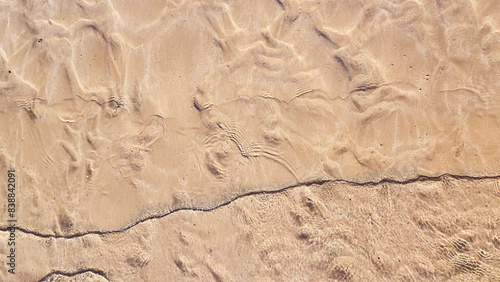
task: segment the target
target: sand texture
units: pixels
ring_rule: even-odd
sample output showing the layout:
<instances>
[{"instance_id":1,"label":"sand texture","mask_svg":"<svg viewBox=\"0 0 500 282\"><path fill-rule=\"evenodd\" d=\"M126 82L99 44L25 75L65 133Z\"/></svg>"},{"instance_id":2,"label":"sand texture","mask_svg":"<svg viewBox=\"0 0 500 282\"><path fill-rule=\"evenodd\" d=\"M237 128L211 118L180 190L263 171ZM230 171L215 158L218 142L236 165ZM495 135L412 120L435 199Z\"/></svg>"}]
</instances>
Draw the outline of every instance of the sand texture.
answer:
<instances>
[{"instance_id":1,"label":"sand texture","mask_svg":"<svg viewBox=\"0 0 500 282\"><path fill-rule=\"evenodd\" d=\"M0 0L0 188L0 281L316 281L339 280L368 281L500 281L500 0L332 0L328 1L272 0L137 1L129 0ZM16 232L16 275L9 273L6 263L9 252L8 170L15 170Z\"/></svg>"}]
</instances>

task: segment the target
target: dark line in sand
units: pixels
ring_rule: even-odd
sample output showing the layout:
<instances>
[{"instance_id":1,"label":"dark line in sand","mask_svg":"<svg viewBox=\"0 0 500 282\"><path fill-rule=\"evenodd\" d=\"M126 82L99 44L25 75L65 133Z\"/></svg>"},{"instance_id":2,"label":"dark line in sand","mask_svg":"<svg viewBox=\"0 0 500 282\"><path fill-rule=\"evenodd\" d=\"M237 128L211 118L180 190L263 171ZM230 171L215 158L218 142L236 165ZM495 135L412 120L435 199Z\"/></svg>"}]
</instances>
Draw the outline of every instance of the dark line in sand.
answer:
<instances>
[{"instance_id":1,"label":"dark line in sand","mask_svg":"<svg viewBox=\"0 0 500 282\"><path fill-rule=\"evenodd\" d=\"M299 187L304 186L321 185L327 183L342 183L354 186L373 186L386 183L393 184L408 184L418 182L423 182L427 181L438 182L446 178L463 179L467 179L472 181L476 181L488 179L500 179L500 175L486 176L473 176L455 175L447 173L437 176L423 176L421 175L411 179L401 181L390 179L383 179L376 181L359 182L344 180L313 180L285 187L275 190L261 190L248 192L237 196L227 201L212 207L185 207L174 209L163 214L159 214L150 216L137 221L123 228L116 230L101 231L95 230L82 233L76 233L67 235L47 234L26 229L22 227L17 227L15 230L28 234L43 238L70 239L81 237L88 235L102 235L118 233L126 231L144 222L155 219L159 219L181 211L194 211L209 212L228 205L241 198L257 195L266 194L275 194ZM0 228L0 231L8 232L7 228Z\"/></svg>"},{"instance_id":2,"label":"dark line in sand","mask_svg":"<svg viewBox=\"0 0 500 282\"><path fill-rule=\"evenodd\" d=\"M286 8L282 1L280 0L276 0L276 1L280 6L284 11Z\"/></svg>"},{"instance_id":3,"label":"dark line in sand","mask_svg":"<svg viewBox=\"0 0 500 282\"><path fill-rule=\"evenodd\" d=\"M352 79L350 72L347 66L344 61L340 56L336 55L335 54L334 59L342 66L343 70L347 73L348 80L351 81Z\"/></svg>"},{"instance_id":4,"label":"dark line in sand","mask_svg":"<svg viewBox=\"0 0 500 282\"><path fill-rule=\"evenodd\" d=\"M89 272L102 277L109 281L109 280L104 272L100 270L96 269L83 269L76 272L66 272L62 271L54 270L48 274L43 277L39 280L37 281L41 282L45 280L51 276L52 275L62 275L68 277L73 277L77 275Z\"/></svg>"},{"instance_id":5,"label":"dark line in sand","mask_svg":"<svg viewBox=\"0 0 500 282\"><path fill-rule=\"evenodd\" d=\"M317 35L326 40L331 44L332 44L335 49L339 49L341 47L336 43L327 35L322 31L315 26L314 29Z\"/></svg>"}]
</instances>

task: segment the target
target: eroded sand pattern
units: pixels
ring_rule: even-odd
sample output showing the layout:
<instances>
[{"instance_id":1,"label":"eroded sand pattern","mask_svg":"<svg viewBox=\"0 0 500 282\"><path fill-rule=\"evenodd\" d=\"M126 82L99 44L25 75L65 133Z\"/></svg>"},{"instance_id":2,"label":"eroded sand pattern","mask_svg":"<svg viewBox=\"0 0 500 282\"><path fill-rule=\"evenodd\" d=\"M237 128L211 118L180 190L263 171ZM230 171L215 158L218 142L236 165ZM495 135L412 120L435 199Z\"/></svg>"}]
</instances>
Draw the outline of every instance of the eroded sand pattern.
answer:
<instances>
[{"instance_id":1,"label":"eroded sand pattern","mask_svg":"<svg viewBox=\"0 0 500 282\"><path fill-rule=\"evenodd\" d=\"M146 281L207 280L229 281L252 280L343 280L366 281L403 280L500 280L500 41L500 1L423 1L293 1L277 0L241 1L124 1L38 1L0 1L0 167L3 174L16 169L17 273L13 276L4 262L0 268L1 281ZM8 254L8 196L0 196L0 251L4 259ZM1 176L1 187L8 187L8 177Z\"/></svg>"}]
</instances>

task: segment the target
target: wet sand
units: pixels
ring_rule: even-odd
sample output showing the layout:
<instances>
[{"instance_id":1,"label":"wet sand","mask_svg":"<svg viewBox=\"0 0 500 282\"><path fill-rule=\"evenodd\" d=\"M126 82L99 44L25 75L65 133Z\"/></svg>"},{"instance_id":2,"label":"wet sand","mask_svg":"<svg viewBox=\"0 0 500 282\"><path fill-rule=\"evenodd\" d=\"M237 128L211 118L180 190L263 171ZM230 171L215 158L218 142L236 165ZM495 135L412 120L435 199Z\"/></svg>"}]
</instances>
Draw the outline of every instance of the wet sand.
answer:
<instances>
[{"instance_id":1,"label":"wet sand","mask_svg":"<svg viewBox=\"0 0 500 282\"><path fill-rule=\"evenodd\" d=\"M16 170L17 264L15 277L4 262L0 268L0 281L68 280L73 281L133 281L200 280L236 281L243 280L375 280L500 280L500 189L500 1L214 1L27 1L0 1L0 171ZM8 196L0 196L0 252L5 259L8 254ZM1 187L8 187L8 177L0 177Z\"/></svg>"}]
</instances>

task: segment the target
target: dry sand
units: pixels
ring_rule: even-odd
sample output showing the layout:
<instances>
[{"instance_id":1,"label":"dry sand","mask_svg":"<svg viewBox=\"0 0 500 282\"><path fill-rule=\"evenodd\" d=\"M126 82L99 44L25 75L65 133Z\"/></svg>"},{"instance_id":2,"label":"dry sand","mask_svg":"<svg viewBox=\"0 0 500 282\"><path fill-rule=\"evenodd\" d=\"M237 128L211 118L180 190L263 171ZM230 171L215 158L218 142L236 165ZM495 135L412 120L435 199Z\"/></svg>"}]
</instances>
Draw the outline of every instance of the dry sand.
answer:
<instances>
[{"instance_id":1,"label":"dry sand","mask_svg":"<svg viewBox=\"0 0 500 282\"><path fill-rule=\"evenodd\" d=\"M272 0L238 1L27 0L0 0L0 186L3 190L0 201L0 281L174 281L179 280L256 281L297 281L352 280L357 281L500 280L500 0L340 1L298 1ZM16 170L16 275L8 273L8 169Z\"/></svg>"}]
</instances>

